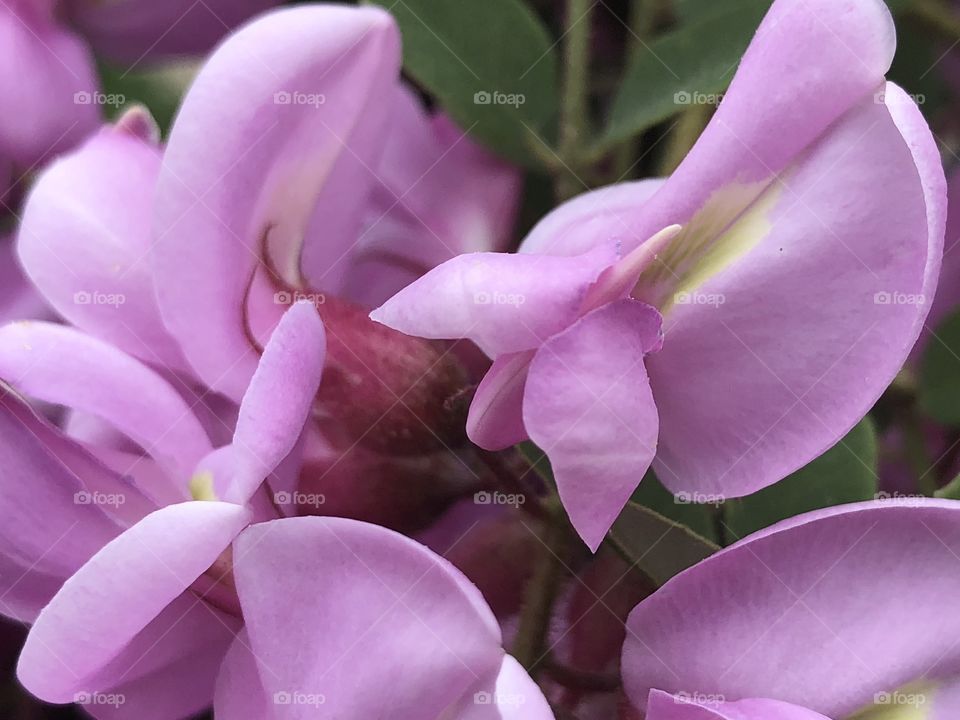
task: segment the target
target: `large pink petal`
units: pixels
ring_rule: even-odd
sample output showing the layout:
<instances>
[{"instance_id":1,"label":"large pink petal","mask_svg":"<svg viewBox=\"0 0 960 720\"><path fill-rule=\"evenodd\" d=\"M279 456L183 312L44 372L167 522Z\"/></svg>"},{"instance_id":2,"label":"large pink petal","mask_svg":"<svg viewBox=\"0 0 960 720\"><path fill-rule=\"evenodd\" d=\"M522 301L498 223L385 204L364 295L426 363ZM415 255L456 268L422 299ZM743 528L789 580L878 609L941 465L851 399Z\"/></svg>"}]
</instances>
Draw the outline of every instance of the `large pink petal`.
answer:
<instances>
[{"instance_id":1,"label":"large pink petal","mask_svg":"<svg viewBox=\"0 0 960 720\"><path fill-rule=\"evenodd\" d=\"M902 92L891 86L886 91L892 110L870 97L845 117L765 193L764 199L739 220L729 236L748 244L747 252L709 277L665 313L665 342L662 352L650 358L648 369L661 414L660 449L654 466L663 482L673 490L742 496L781 479L834 445L868 410L898 372L915 341L933 295L943 238L944 182L933 141L914 106L905 107Z\"/></svg>"},{"instance_id":2,"label":"large pink petal","mask_svg":"<svg viewBox=\"0 0 960 720\"><path fill-rule=\"evenodd\" d=\"M873 702L875 693L893 691L917 680L935 681L960 666L960 647L956 643L960 620L949 610L950 599L960 591L960 502L914 499L909 504L879 501L826 509L788 520L753 535L675 577L631 612L623 658L624 683L633 703L642 709L650 689L723 696L728 700L763 696L807 707L830 717L843 717Z\"/></svg>"},{"instance_id":3,"label":"large pink petal","mask_svg":"<svg viewBox=\"0 0 960 720\"><path fill-rule=\"evenodd\" d=\"M768 699L749 699L729 702L720 697L697 693L678 693L674 695L655 690L650 695L647 710L647 720L831 720L820 714L799 706Z\"/></svg>"},{"instance_id":4,"label":"large pink petal","mask_svg":"<svg viewBox=\"0 0 960 720\"><path fill-rule=\"evenodd\" d=\"M895 51L895 27L883 0L777 0L772 6L742 60L728 92L706 130L679 168L630 225L637 242L674 223L686 224L713 194L735 181L753 190L739 194L744 206L846 112L879 92Z\"/></svg>"},{"instance_id":5,"label":"large pink petal","mask_svg":"<svg viewBox=\"0 0 960 720\"><path fill-rule=\"evenodd\" d=\"M35 695L51 702L71 702L77 693L99 689L89 687L121 653L127 644L149 625L217 560L248 521L248 512L240 506L218 502L188 502L163 508L153 513L109 543L63 585L61 590L41 613L27 638L18 668L19 680Z\"/></svg>"},{"instance_id":6,"label":"large pink petal","mask_svg":"<svg viewBox=\"0 0 960 720\"><path fill-rule=\"evenodd\" d=\"M369 168L380 151L387 114L374 107L395 79L399 63L398 34L391 17L379 8L305 4L267 14L230 37L211 57L188 92L170 136L156 195L154 264L162 316L194 368L207 385L239 401L255 369L257 354L249 336L267 334L283 312L265 271L250 285L255 271L265 259L286 283L298 285L302 238L316 236L308 226L315 221L327 230L320 239L334 255L355 242L366 188L374 180ZM247 317L254 319L261 327L248 328Z\"/></svg>"},{"instance_id":7,"label":"large pink petal","mask_svg":"<svg viewBox=\"0 0 960 720\"><path fill-rule=\"evenodd\" d=\"M633 237L631 223L637 211L664 185L665 179L647 179L639 181L620 183L581 194L559 206L543 218L529 233L520 247L519 252L560 255L576 255L584 253L598 244L612 240L619 241L628 246L640 243L647 238Z\"/></svg>"},{"instance_id":8,"label":"large pink petal","mask_svg":"<svg viewBox=\"0 0 960 720\"><path fill-rule=\"evenodd\" d=\"M137 442L167 468L172 476L183 483L184 493L192 472L201 458L211 450L209 439L187 403L163 378L137 360L109 345L69 327L44 322L19 322L0 328L0 377L24 393L41 400L74 408L97 415Z\"/></svg>"},{"instance_id":9,"label":"large pink petal","mask_svg":"<svg viewBox=\"0 0 960 720\"><path fill-rule=\"evenodd\" d=\"M418 720L435 717L501 664L502 653L498 624L476 588L448 563L414 541L377 526L343 518L290 518L253 526L241 535L235 546L236 580L252 649L261 669L260 673L268 698L280 693L325 697L322 712L325 717L361 718L387 716L401 720ZM306 718L316 716L310 704L293 703L274 707L276 718Z\"/></svg>"},{"instance_id":10,"label":"large pink petal","mask_svg":"<svg viewBox=\"0 0 960 720\"><path fill-rule=\"evenodd\" d=\"M434 339L469 338L491 357L535 348L552 335L562 330L578 317L588 290L603 271L618 259L616 244L611 242L599 246L587 253L574 257L495 253L476 253L461 255L443 264L400 292L371 314L371 318L407 334Z\"/></svg>"},{"instance_id":11,"label":"large pink petal","mask_svg":"<svg viewBox=\"0 0 960 720\"><path fill-rule=\"evenodd\" d=\"M659 339L661 317L654 309L638 301L626 300L609 304L589 314L542 345L530 365L524 393L523 414L525 427L531 438L549 457L562 501L575 528L592 551L596 549L650 465L657 448L658 418L644 363L644 355Z\"/></svg>"},{"instance_id":12,"label":"large pink petal","mask_svg":"<svg viewBox=\"0 0 960 720\"><path fill-rule=\"evenodd\" d=\"M529 438L523 420L523 397L530 363L536 352L532 350L502 356L496 359L479 384L470 406L467 422L467 434L474 443L488 450L495 451L505 449Z\"/></svg>"},{"instance_id":13,"label":"large pink petal","mask_svg":"<svg viewBox=\"0 0 960 720\"><path fill-rule=\"evenodd\" d=\"M160 165L160 152L154 145L118 128L103 130L77 150L57 160L43 172L32 189L25 206L16 249L27 274L59 314L78 327L151 364L160 364L179 370L188 368L177 346L162 324L154 293L149 258L152 199Z\"/></svg>"}]
</instances>

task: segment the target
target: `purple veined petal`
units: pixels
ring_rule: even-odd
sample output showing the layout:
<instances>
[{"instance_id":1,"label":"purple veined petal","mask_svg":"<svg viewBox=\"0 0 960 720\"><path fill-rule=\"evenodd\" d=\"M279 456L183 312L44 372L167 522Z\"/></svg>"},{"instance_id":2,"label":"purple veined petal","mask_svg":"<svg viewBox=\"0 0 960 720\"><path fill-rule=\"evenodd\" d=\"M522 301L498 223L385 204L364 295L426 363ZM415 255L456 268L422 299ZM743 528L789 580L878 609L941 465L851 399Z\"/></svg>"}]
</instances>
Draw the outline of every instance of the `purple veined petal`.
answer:
<instances>
[{"instance_id":1,"label":"purple veined petal","mask_svg":"<svg viewBox=\"0 0 960 720\"><path fill-rule=\"evenodd\" d=\"M287 283L298 287L302 238L315 236L310 224L323 222L326 232L322 239L332 253L355 242L366 187L374 180L369 168L380 151L387 114L374 107L397 77L400 58L398 33L392 18L380 8L317 5L286 8L261 17L232 35L210 58L187 94L170 135L156 194L154 266L163 319L205 384L238 402L255 370L257 354L248 334L246 315L273 312L277 321L282 310L267 282L250 283L263 261Z\"/></svg>"},{"instance_id":2,"label":"purple veined petal","mask_svg":"<svg viewBox=\"0 0 960 720\"><path fill-rule=\"evenodd\" d=\"M324 364L326 341L323 324L312 302L297 302L287 311L268 341L255 373L241 403L236 430L232 444L235 458L235 473L225 500L241 504L245 503L294 448L309 416L321 379Z\"/></svg>"},{"instance_id":3,"label":"purple veined petal","mask_svg":"<svg viewBox=\"0 0 960 720\"><path fill-rule=\"evenodd\" d=\"M412 540L378 526L340 518L299 517L250 526L235 542L235 578L253 653L259 663L267 698L294 695L323 698L322 712L326 717L389 717L399 720L418 720L436 717L500 665L503 654L499 626L477 589L455 567ZM296 702L274 707L276 718L306 718L316 711L307 704Z\"/></svg>"},{"instance_id":4,"label":"purple veined petal","mask_svg":"<svg viewBox=\"0 0 960 720\"><path fill-rule=\"evenodd\" d=\"M51 702L71 702L77 693L89 691L89 682L104 679L104 672L132 640L211 567L249 520L249 513L241 506L218 502L187 502L159 509L109 543L64 584L59 593L41 613L28 636L18 666L18 678L31 693Z\"/></svg>"},{"instance_id":5,"label":"purple veined petal","mask_svg":"<svg viewBox=\"0 0 960 720\"><path fill-rule=\"evenodd\" d=\"M0 551L0 615L24 623L32 623L40 612L49 602L59 589L65 578L51 575L39 571L30 564L25 564L8 557Z\"/></svg>"},{"instance_id":6,"label":"purple veined petal","mask_svg":"<svg viewBox=\"0 0 960 720\"><path fill-rule=\"evenodd\" d=\"M945 194L941 166L928 161L934 141L920 119L901 106L896 123L886 105L870 97L838 123L727 232L735 245L751 245L747 252L728 265L722 258L715 269L676 294L664 317L665 342L662 352L650 358L647 367L661 414L660 448L653 468L671 490L735 496L751 493L788 475L834 445L869 409L899 371L917 337L932 297L942 245ZM890 87L887 96L901 97L900 91ZM879 174L888 180L876 185Z\"/></svg>"},{"instance_id":7,"label":"purple veined petal","mask_svg":"<svg viewBox=\"0 0 960 720\"><path fill-rule=\"evenodd\" d=\"M204 430L183 398L159 375L138 361L113 347L69 327L43 322L22 322L0 327L0 376L23 393L44 401L67 406L97 415L122 431L168 468L172 476L186 483L196 465L212 448Z\"/></svg>"},{"instance_id":8,"label":"purple veined petal","mask_svg":"<svg viewBox=\"0 0 960 720\"><path fill-rule=\"evenodd\" d=\"M163 325L155 297L149 259L150 227L154 188L160 168L159 148L115 127L101 131L76 150L53 163L40 176L27 199L17 241L17 252L28 276L58 313L81 329L112 344L150 364L187 372L188 366L176 344Z\"/></svg>"},{"instance_id":9,"label":"purple veined petal","mask_svg":"<svg viewBox=\"0 0 960 720\"><path fill-rule=\"evenodd\" d=\"M937 682L939 672L960 666L960 648L953 642L960 625L943 603L960 589L960 524L960 502L916 499L908 506L880 501L829 508L790 519L755 534L678 575L636 607L630 615L622 665L625 686L632 703L643 710L650 688L731 698L766 697L800 705L833 718L844 717L872 703L877 693L892 692L918 681Z\"/></svg>"},{"instance_id":10,"label":"purple veined petal","mask_svg":"<svg viewBox=\"0 0 960 720\"><path fill-rule=\"evenodd\" d=\"M277 0L205 0L201 4L188 0L172 0L162 3L155 3L150 0L125 0L121 2L101 3L94 0L69 0L71 19L98 52L115 61L138 68L141 62L179 56L204 54L234 27L248 18L277 4Z\"/></svg>"},{"instance_id":11,"label":"purple veined petal","mask_svg":"<svg viewBox=\"0 0 960 720\"><path fill-rule=\"evenodd\" d=\"M495 676L479 685L472 694L467 696L457 708L442 716L441 720L554 720L554 715L542 691L516 659L509 655L505 655Z\"/></svg>"},{"instance_id":12,"label":"purple veined petal","mask_svg":"<svg viewBox=\"0 0 960 720\"><path fill-rule=\"evenodd\" d=\"M89 502L89 492L73 472L44 442L43 422L4 386L0 385L0 465L4 473L4 482L0 483L0 554L25 569L62 579L74 572L105 544L117 535L120 529L101 504Z\"/></svg>"},{"instance_id":13,"label":"purple veined petal","mask_svg":"<svg viewBox=\"0 0 960 720\"><path fill-rule=\"evenodd\" d=\"M659 343L661 317L656 310L638 301L622 300L593 311L540 347L530 365L523 399L523 420L530 437L549 457L561 499L573 526L594 552L652 462L657 448L658 414L644 364L644 354Z\"/></svg>"},{"instance_id":14,"label":"purple veined petal","mask_svg":"<svg viewBox=\"0 0 960 720\"><path fill-rule=\"evenodd\" d=\"M831 720L821 714L799 706L768 699L748 699L736 701L726 701L722 698L696 693L678 693L673 695L656 690L650 692L647 708L647 720Z\"/></svg>"},{"instance_id":15,"label":"purple veined petal","mask_svg":"<svg viewBox=\"0 0 960 720\"><path fill-rule=\"evenodd\" d=\"M44 159L68 148L98 126L100 104L94 102L98 87L93 58L85 44L72 33L62 29L56 24L49 9L21 2L0 5L0 92L8 108L16 108L16 112L5 112L0 120L0 154L12 158L22 169L31 168Z\"/></svg>"},{"instance_id":16,"label":"purple veined petal","mask_svg":"<svg viewBox=\"0 0 960 720\"><path fill-rule=\"evenodd\" d=\"M587 292L603 271L617 260L615 243L607 243L579 256L571 257L497 253L473 253L459 256L434 269L371 313L371 318L406 334L433 339L467 338L473 341L490 357L534 349L551 336L562 330L578 317Z\"/></svg>"},{"instance_id":17,"label":"purple veined petal","mask_svg":"<svg viewBox=\"0 0 960 720\"><path fill-rule=\"evenodd\" d=\"M641 242L646 238L632 237L631 225L633 219L643 206L665 183L665 179L648 179L637 181L619 183L582 194L562 204L543 218L531 231L520 246L519 252L526 253L561 255L579 255L602 243L613 240L629 245Z\"/></svg>"},{"instance_id":18,"label":"purple veined petal","mask_svg":"<svg viewBox=\"0 0 960 720\"><path fill-rule=\"evenodd\" d=\"M845 113L879 92L895 51L895 26L883 0L777 0L772 6L742 60L728 92L704 133L675 173L634 220L632 227L636 239L645 239L663 227L676 223L685 225L717 193L727 188L725 202L745 208L801 153ZM734 194L728 187L735 182L738 189Z\"/></svg>"},{"instance_id":19,"label":"purple veined petal","mask_svg":"<svg viewBox=\"0 0 960 720\"><path fill-rule=\"evenodd\" d=\"M214 703L214 715L219 720L272 720L272 698L267 698L260 676L258 664L250 649L250 640L245 628L237 636L229 648L221 665L216 684Z\"/></svg>"},{"instance_id":20,"label":"purple veined petal","mask_svg":"<svg viewBox=\"0 0 960 720\"><path fill-rule=\"evenodd\" d=\"M496 451L506 449L529 438L523 422L523 396L530 363L537 351L530 350L498 357L478 386L470 406L467 421L467 433L472 442L487 450Z\"/></svg>"}]
</instances>

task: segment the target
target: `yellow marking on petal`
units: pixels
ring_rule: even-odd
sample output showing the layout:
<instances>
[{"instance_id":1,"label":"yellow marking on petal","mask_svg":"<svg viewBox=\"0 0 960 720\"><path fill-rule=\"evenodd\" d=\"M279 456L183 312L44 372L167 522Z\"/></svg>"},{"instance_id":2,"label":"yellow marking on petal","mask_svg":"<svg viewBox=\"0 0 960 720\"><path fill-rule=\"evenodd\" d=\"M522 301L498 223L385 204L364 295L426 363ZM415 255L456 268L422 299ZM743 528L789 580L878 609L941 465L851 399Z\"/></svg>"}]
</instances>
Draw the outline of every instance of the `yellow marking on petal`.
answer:
<instances>
[{"instance_id":1,"label":"yellow marking on petal","mask_svg":"<svg viewBox=\"0 0 960 720\"><path fill-rule=\"evenodd\" d=\"M653 263L641 276L636 287L635 295L657 305L664 313L673 305L677 295L692 292L745 255L767 237L772 229L771 212L778 202L783 192L782 183L756 182L729 185L717 190L657 257L658 262Z\"/></svg>"},{"instance_id":2,"label":"yellow marking on petal","mask_svg":"<svg viewBox=\"0 0 960 720\"><path fill-rule=\"evenodd\" d=\"M928 683L914 683L894 692L879 692L874 697L874 702L849 717L848 720L928 720L931 716L933 708L933 701L936 690L935 685Z\"/></svg>"},{"instance_id":3,"label":"yellow marking on petal","mask_svg":"<svg viewBox=\"0 0 960 720\"><path fill-rule=\"evenodd\" d=\"M193 499L199 501L215 501L219 500L214 491L214 478L212 472L208 471L203 471L196 474L190 479L189 486L190 492Z\"/></svg>"}]
</instances>

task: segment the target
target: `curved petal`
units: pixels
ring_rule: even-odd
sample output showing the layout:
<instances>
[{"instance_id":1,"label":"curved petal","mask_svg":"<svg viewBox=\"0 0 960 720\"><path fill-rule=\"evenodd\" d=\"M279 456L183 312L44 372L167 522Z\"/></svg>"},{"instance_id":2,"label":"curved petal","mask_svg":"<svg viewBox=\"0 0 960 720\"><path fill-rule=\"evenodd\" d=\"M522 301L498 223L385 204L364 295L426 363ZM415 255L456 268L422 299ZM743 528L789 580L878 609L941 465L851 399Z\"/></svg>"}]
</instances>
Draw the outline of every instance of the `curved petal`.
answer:
<instances>
[{"instance_id":1,"label":"curved petal","mask_svg":"<svg viewBox=\"0 0 960 720\"><path fill-rule=\"evenodd\" d=\"M495 675L475 688L474 692L463 700L459 707L451 710L449 716L444 715L444 719L455 720L554 720L554 715L542 691L516 659L509 655L505 655L499 668Z\"/></svg>"},{"instance_id":2,"label":"curved petal","mask_svg":"<svg viewBox=\"0 0 960 720\"><path fill-rule=\"evenodd\" d=\"M365 190L373 180L369 169L380 152L386 115L374 107L397 76L399 62L398 33L390 16L379 8L305 4L273 12L244 27L220 46L201 71L185 99L168 141L156 194L154 266L160 305L165 322L204 383L238 402L255 370L257 355L249 336L271 331L282 311L265 270L251 283L254 272L266 262L285 284L300 285L300 247L313 222L322 222L327 231L321 239L334 256L355 241ZM247 328L248 313L264 327Z\"/></svg>"},{"instance_id":3,"label":"curved petal","mask_svg":"<svg viewBox=\"0 0 960 720\"><path fill-rule=\"evenodd\" d=\"M0 96L4 97L7 110L0 117L0 154L13 159L23 169L32 168L44 159L68 148L97 127L99 120L98 86L93 58L84 43L72 33L62 30L55 22L49 9L34 7L32 3L0 4Z\"/></svg>"},{"instance_id":4,"label":"curved petal","mask_svg":"<svg viewBox=\"0 0 960 720\"><path fill-rule=\"evenodd\" d=\"M300 302L293 305L282 318L267 344L256 371L242 401L232 446L235 460L235 471L226 500L242 504L246 502L267 476L271 474L295 446L311 410L320 382L323 369L326 342L323 325L313 303Z\"/></svg>"},{"instance_id":5,"label":"curved petal","mask_svg":"<svg viewBox=\"0 0 960 720\"><path fill-rule=\"evenodd\" d=\"M783 478L830 448L866 413L902 366L926 316L942 245L943 181L941 166L923 159L933 141L918 119L911 126L898 111L907 139L885 105L870 98L839 122L726 233L733 245L751 245L743 256L688 287L666 313L664 349L647 363L661 415L660 449L654 468L670 490L736 496L751 493Z\"/></svg>"},{"instance_id":6,"label":"curved petal","mask_svg":"<svg viewBox=\"0 0 960 720\"><path fill-rule=\"evenodd\" d=\"M521 245L518 252L559 255L577 255L586 252L600 243L613 240L622 242L631 236L631 221L637 211L662 187L666 180L657 178L621 183L584 193L562 204L543 218L530 232ZM624 244L639 243L646 239L637 237Z\"/></svg>"},{"instance_id":7,"label":"curved petal","mask_svg":"<svg viewBox=\"0 0 960 720\"><path fill-rule=\"evenodd\" d=\"M472 442L487 450L496 451L506 449L529 438L523 421L523 398L529 367L536 351L526 351L502 356L496 359L479 384L470 406L467 421L467 433Z\"/></svg>"},{"instance_id":8,"label":"curved petal","mask_svg":"<svg viewBox=\"0 0 960 720\"><path fill-rule=\"evenodd\" d=\"M545 343L531 362L524 393L523 420L531 439L546 453L551 462L560 497L572 523L591 550L595 551L650 465L657 448L658 415L644 365L644 354L659 342L661 317L656 310L638 301L626 300L607 305L586 316Z\"/></svg>"},{"instance_id":9,"label":"curved petal","mask_svg":"<svg viewBox=\"0 0 960 720\"><path fill-rule=\"evenodd\" d=\"M69 327L41 322L22 322L0 327L0 376L22 392L38 399L88 412L107 420L167 467L172 475L182 481L185 493L187 481L200 459L212 449L207 435L186 401L161 377L135 359L109 345Z\"/></svg>"},{"instance_id":10,"label":"curved petal","mask_svg":"<svg viewBox=\"0 0 960 720\"><path fill-rule=\"evenodd\" d=\"M630 224L637 241L651 236L659 229L675 223L687 224L714 194L735 182L740 188L735 200L745 207L799 155L846 112L880 92L895 51L895 26L884 0L777 0L771 7L744 56L729 89L712 120L682 164Z\"/></svg>"},{"instance_id":11,"label":"curved petal","mask_svg":"<svg viewBox=\"0 0 960 720\"><path fill-rule=\"evenodd\" d=\"M432 339L469 338L491 357L535 348L552 335L560 331L577 318L588 290L603 271L618 260L615 243L608 243L577 257L558 257L495 253L477 253L461 255L443 264L400 292L371 314L372 319L407 334Z\"/></svg>"},{"instance_id":12,"label":"curved petal","mask_svg":"<svg viewBox=\"0 0 960 720\"><path fill-rule=\"evenodd\" d=\"M710 696L699 693L678 693L673 695L655 690L650 693L647 709L647 720L831 720L823 715L799 706L768 699L749 699L737 701L725 701L722 697Z\"/></svg>"},{"instance_id":13,"label":"curved petal","mask_svg":"<svg viewBox=\"0 0 960 720\"><path fill-rule=\"evenodd\" d=\"M331 717L389 717L399 720L417 720L435 717L501 664L500 629L477 589L451 565L412 540L378 526L340 518L301 517L254 525L239 537L234 549L237 586L253 653L261 666L267 697L323 697L323 715ZM277 704L274 711L278 718L307 718L312 707L294 701L287 705Z\"/></svg>"},{"instance_id":14,"label":"curved petal","mask_svg":"<svg viewBox=\"0 0 960 720\"><path fill-rule=\"evenodd\" d=\"M129 0L113 3L92 2L81 0L72 4L71 19L97 51L115 61L136 67L141 61L173 56L203 54L234 27L248 18L277 4L277 0L205 0L199 3L189 0L168 0L160 4L149 0Z\"/></svg>"},{"instance_id":15,"label":"curved petal","mask_svg":"<svg viewBox=\"0 0 960 720\"><path fill-rule=\"evenodd\" d=\"M41 422L21 401L0 384L0 465L3 475L0 485L0 553L12 564L35 573L61 579L68 577L121 531L103 504L92 501L85 485L74 473L43 441ZM16 583L17 579L9 577L15 570L12 566L2 579ZM0 597L0 611L5 597Z\"/></svg>"},{"instance_id":16,"label":"curved petal","mask_svg":"<svg viewBox=\"0 0 960 720\"><path fill-rule=\"evenodd\" d=\"M960 590L960 502L916 499L908 506L880 501L831 508L792 518L755 534L678 575L632 610L622 664L625 686L632 702L642 709L651 688L729 698L766 697L801 705L833 718L844 717L873 701L875 693L892 691L918 680L937 681L938 668L956 668L960 662L960 649L955 642L960 622L945 604Z\"/></svg>"},{"instance_id":17,"label":"curved petal","mask_svg":"<svg viewBox=\"0 0 960 720\"><path fill-rule=\"evenodd\" d=\"M77 327L116 346L146 362L186 371L186 361L161 321L150 274L149 254L152 198L160 166L159 148L119 129L105 129L75 151L58 159L39 176L25 204L16 250L27 274L57 312Z\"/></svg>"},{"instance_id":18,"label":"curved petal","mask_svg":"<svg viewBox=\"0 0 960 720\"><path fill-rule=\"evenodd\" d=\"M61 590L41 613L27 638L18 666L18 679L35 695L51 702L71 702L77 693L90 691L89 683L98 677L137 635L146 628L199 577L210 568L248 521L248 512L240 506L216 502L190 502L168 506L156 511L109 543L63 585Z\"/></svg>"}]
</instances>

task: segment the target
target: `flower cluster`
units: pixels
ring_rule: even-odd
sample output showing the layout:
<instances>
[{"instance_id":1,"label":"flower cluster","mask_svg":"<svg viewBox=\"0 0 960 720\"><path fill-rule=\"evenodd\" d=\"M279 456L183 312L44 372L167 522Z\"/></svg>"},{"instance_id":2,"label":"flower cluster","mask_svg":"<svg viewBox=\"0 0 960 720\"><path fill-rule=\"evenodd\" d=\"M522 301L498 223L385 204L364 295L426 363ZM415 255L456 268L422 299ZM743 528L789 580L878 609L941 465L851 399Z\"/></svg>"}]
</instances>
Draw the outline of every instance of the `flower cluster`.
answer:
<instances>
[{"instance_id":1,"label":"flower cluster","mask_svg":"<svg viewBox=\"0 0 960 720\"><path fill-rule=\"evenodd\" d=\"M300 3L248 17L276 3L61 3L18 1L0 11L0 32L19 61L44 71L29 78L0 77L28 119L0 121L0 190L12 172L36 171L18 212L0 340L0 614L30 626L16 669L20 684L43 702L77 704L98 720L178 720L211 710L217 720L391 717L403 720L708 720L951 717L960 709L960 624L950 602L960 590L960 505L946 489L838 505L847 498L782 509L784 482L802 496L810 468L849 435L914 361L928 313L944 318L953 302L936 292L947 231L947 185L937 143L914 98L886 78L897 46L893 18L881 0L775 0L724 93L679 91L683 112L709 111L709 122L669 177L612 183L558 204L515 245L524 176L405 78L399 19L380 7ZM207 50L223 35L189 85L167 134L141 105L104 122L91 52L123 61ZM482 113L519 113L538 99L492 87L465 94ZM181 30L152 38L171 14L184 21Z\"/></svg>"}]
</instances>

